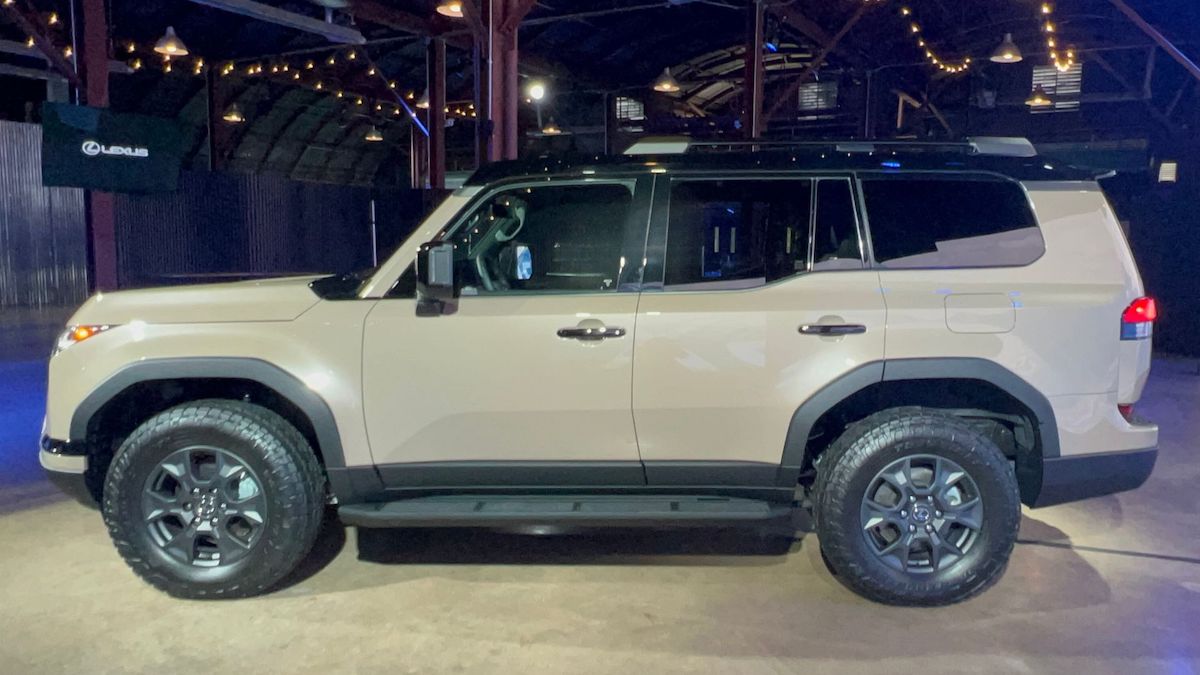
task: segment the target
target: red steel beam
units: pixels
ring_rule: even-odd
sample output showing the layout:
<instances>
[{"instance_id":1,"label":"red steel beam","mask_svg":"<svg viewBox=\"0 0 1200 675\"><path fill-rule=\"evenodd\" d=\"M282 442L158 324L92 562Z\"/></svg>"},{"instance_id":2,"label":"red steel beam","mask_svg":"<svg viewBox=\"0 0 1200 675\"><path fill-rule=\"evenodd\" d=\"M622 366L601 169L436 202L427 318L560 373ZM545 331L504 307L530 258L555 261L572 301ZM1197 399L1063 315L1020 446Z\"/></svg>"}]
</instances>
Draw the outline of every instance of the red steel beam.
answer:
<instances>
[{"instance_id":1,"label":"red steel beam","mask_svg":"<svg viewBox=\"0 0 1200 675\"><path fill-rule=\"evenodd\" d=\"M428 119L428 141L429 145L428 158L428 174L430 187L434 189L444 189L446 168L445 160L446 50L445 42L438 38L431 38L427 47L427 91L430 105Z\"/></svg>"},{"instance_id":2,"label":"red steel beam","mask_svg":"<svg viewBox=\"0 0 1200 675\"><path fill-rule=\"evenodd\" d=\"M753 139L761 137L762 110L764 94L763 83L764 69L763 54L764 32L764 6L761 0L753 0L747 6L747 16L744 88L744 111L743 130L747 138Z\"/></svg>"},{"instance_id":3,"label":"red steel beam","mask_svg":"<svg viewBox=\"0 0 1200 675\"><path fill-rule=\"evenodd\" d=\"M109 66L107 14L104 0L82 0L83 42L82 47L82 72L84 76L84 93L87 104L93 107L106 108L109 104ZM94 290L101 291L114 290L119 286L118 262L115 228L115 197L110 193L92 190L88 196L88 223L90 232L91 252Z\"/></svg>"}]
</instances>

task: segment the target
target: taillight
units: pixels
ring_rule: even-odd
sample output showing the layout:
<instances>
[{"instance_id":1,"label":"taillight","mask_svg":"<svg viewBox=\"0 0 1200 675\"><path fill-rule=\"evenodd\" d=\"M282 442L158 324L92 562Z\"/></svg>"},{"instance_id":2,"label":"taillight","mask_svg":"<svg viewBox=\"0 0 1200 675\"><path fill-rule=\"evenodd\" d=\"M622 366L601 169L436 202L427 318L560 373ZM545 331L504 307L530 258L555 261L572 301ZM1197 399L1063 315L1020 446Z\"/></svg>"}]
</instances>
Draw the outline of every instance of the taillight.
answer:
<instances>
[{"instance_id":1,"label":"taillight","mask_svg":"<svg viewBox=\"0 0 1200 675\"><path fill-rule=\"evenodd\" d=\"M1146 339L1151 337L1153 323L1158 317L1158 312L1156 302L1152 297L1141 297L1134 300L1123 312L1121 327L1121 340L1129 340Z\"/></svg>"},{"instance_id":2,"label":"taillight","mask_svg":"<svg viewBox=\"0 0 1200 675\"><path fill-rule=\"evenodd\" d=\"M1134 422L1134 404L1120 404L1117 406L1120 414L1127 422Z\"/></svg>"}]
</instances>

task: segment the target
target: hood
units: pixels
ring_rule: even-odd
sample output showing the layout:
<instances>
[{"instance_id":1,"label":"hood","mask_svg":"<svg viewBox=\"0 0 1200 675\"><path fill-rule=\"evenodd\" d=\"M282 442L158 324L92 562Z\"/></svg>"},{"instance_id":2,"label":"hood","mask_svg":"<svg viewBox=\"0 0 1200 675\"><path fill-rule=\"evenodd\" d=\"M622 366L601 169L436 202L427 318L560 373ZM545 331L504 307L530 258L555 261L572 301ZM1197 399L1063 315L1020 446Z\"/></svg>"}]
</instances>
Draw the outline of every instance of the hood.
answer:
<instances>
[{"instance_id":1,"label":"hood","mask_svg":"<svg viewBox=\"0 0 1200 675\"><path fill-rule=\"evenodd\" d=\"M318 275L224 283L96 293L72 317L71 324L108 324L117 325L140 321L150 324L276 321L291 321L321 300L308 286Z\"/></svg>"}]
</instances>

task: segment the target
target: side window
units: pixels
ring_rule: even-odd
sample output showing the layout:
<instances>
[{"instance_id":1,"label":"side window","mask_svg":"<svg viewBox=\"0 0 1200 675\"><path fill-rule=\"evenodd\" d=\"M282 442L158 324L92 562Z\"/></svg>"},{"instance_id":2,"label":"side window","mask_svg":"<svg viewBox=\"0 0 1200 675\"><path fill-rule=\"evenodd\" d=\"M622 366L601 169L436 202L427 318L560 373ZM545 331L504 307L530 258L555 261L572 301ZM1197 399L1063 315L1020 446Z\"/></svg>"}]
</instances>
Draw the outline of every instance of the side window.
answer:
<instances>
[{"instance_id":1,"label":"side window","mask_svg":"<svg viewBox=\"0 0 1200 675\"><path fill-rule=\"evenodd\" d=\"M462 280L464 296L516 292L591 292L616 290L621 266L621 248L632 206L633 184L596 184L525 186L503 192L487 200L446 238L456 244L456 273Z\"/></svg>"},{"instance_id":2,"label":"side window","mask_svg":"<svg viewBox=\"0 0 1200 675\"><path fill-rule=\"evenodd\" d=\"M954 268L1020 266L1036 261L1044 252L1044 241L1026 197L1019 186L1008 181L924 178L866 179L862 183L875 260L886 268Z\"/></svg>"},{"instance_id":3,"label":"side window","mask_svg":"<svg viewBox=\"0 0 1200 675\"><path fill-rule=\"evenodd\" d=\"M851 182L847 179L824 179L818 181L817 196L813 234L813 271L852 269L861 269L863 265L856 211L851 191Z\"/></svg>"},{"instance_id":4,"label":"side window","mask_svg":"<svg viewBox=\"0 0 1200 675\"><path fill-rule=\"evenodd\" d=\"M665 287L675 290L688 290L693 287L708 290L747 288L807 271L812 180L795 180L685 180L672 183L665 266Z\"/></svg>"}]
</instances>

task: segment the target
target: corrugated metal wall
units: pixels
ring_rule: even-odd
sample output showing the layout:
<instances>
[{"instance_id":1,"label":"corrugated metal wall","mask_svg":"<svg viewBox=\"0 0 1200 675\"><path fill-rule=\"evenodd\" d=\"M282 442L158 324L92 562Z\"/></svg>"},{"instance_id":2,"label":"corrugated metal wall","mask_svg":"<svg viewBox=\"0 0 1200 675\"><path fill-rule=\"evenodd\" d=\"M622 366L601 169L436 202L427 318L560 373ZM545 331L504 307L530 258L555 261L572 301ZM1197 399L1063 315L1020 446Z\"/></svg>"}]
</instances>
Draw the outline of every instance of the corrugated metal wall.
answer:
<instances>
[{"instance_id":1,"label":"corrugated metal wall","mask_svg":"<svg viewBox=\"0 0 1200 675\"><path fill-rule=\"evenodd\" d=\"M366 188L297 182L273 175L186 172L182 174L178 193L116 196L118 254L122 288L218 279L228 276L250 276L347 271L369 267L372 259L369 207L372 192Z\"/></svg>"},{"instance_id":2,"label":"corrugated metal wall","mask_svg":"<svg viewBox=\"0 0 1200 675\"><path fill-rule=\"evenodd\" d=\"M73 306L81 303L87 297L87 240L83 190L70 188L48 188L43 186L41 171L41 129L40 125L0 121L0 308Z\"/></svg>"}]
</instances>

